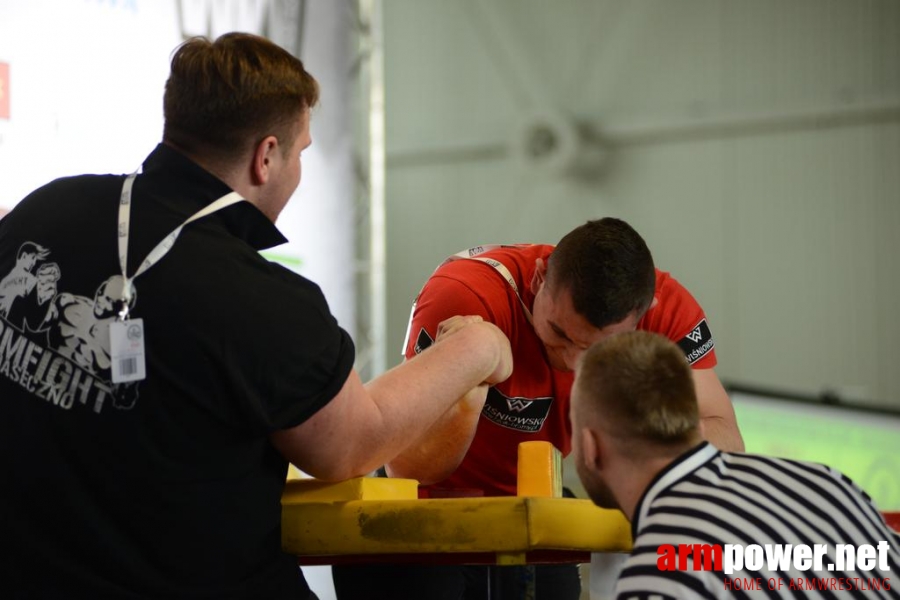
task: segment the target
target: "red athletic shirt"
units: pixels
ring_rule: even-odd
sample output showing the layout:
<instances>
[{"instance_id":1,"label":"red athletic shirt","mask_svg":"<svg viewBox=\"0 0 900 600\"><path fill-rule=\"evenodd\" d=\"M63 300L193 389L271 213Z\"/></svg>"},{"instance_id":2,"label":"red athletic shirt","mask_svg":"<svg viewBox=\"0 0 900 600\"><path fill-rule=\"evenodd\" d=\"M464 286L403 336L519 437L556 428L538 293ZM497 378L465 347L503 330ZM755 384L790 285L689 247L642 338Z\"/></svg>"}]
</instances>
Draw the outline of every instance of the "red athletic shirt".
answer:
<instances>
[{"instance_id":1,"label":"red athletic shirt","mask_svg":"<svg viewBox=\"0 0 900 600\"><path fill-rule=\"evenodd\" d=\"M499 327L509 338L513 352L514 370L510 378L490 389L473 441L462 463L449 478L430 487L444 489L478 489L488 496L516 495L518 444L524 441L549 441L565 455L570 452L571 432L568 416L569 397L574 374L553 369L546 359L544 347L527 318L522 303L531 311L535 297L530 288L538 257L547 260L554 247L547 245L517 245L492 249L477 256L499 261L507 268L517 286L521 301L503 275L493 267L478 260L458 259L443 264L430 278L419 295L412 317L405 355L410 358L433 343L440 322L455 315L478 315ZM701 308L688 291L667 273L657 270L655 297L658 303L639 322L638 329L657 332L678 343L694 368L712 368L716 363L713 342Z\"/></svg>"}]
</instances>

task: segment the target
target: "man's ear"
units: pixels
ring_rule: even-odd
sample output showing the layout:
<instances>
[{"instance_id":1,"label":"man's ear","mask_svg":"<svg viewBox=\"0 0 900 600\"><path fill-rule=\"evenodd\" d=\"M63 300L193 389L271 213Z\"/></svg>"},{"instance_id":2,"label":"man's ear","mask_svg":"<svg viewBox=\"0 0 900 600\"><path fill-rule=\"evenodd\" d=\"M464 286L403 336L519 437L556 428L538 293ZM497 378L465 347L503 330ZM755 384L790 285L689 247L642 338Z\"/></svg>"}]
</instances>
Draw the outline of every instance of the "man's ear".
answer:
<instances>
[{"instance_id":1,"label":"man's ear","mask_svg":"<svg viewBox=\"0 0 900 600\"><path fill-rule=\"evenodd\" d=\"M532 279L530 283L530 289L532 293L536 295L545 282L547 270L547 263L543 258L538 258L535 263L535 271Z\"/></svg>"},{"instance_id":2,"label":"man's ear","mask_svg":"<svg viewBox=\"0 0 900 600\"><path fill-rule=\"evenodd\" d=\"M253 185L262 185L268 182L271 172L271 163L274 153L279 151L278 141L275 136L268 136L259 142L254 151L252 159L251 170L251 177Z\"/></svg>"},{"instance_id":3,"label":"man's ear","mask_svg":"<svg viewBox=\"0 0 900 600\"><path fill-rule=\"evenodd\" d=\"M603 468L604 462L602 454L600 441L597 437L597 432L589 427L582 427L580 439L582 445L581 449L583 462L586 467L593 471L598 471Z\"/></svg>"}]
</instances>

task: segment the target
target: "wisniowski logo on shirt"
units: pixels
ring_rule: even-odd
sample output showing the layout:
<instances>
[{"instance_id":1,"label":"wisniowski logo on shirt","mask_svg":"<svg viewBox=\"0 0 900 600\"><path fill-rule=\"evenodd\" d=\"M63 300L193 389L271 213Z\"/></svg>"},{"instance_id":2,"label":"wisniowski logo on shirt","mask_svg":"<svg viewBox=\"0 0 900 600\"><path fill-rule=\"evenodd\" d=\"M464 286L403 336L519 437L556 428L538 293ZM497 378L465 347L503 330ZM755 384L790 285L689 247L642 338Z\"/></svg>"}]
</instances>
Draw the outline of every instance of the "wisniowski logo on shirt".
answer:
<instances>
[{"instance_id":1,"label":"wisniowski logo on shirt","mask_svg":"<svg viewBox=\"0 0 900 600\"><path fill-rule=\"evenodd\" d=\"M434 340L428 333L425 327L421 328L414 347L415 354L419 354L427 348L433 344Z\"/></svg>"},{"instance_id":2,"label":"wisniowski logo on shirt","mask_svg":"<svg viewBox=\"0 0 900 600\"><path fill-rule=\"evenodd\" d=\"M521 398L507 398L507 404L510 410L517 412L521 412L527 408L531 405L533 401L529 400L525 400Z\"/></svg>"},{"instance_id":3,"label":"wisniowski logo on shirt","mask_svg":"<svg viewBox=\"0 0 900 600\"><path fill-rule=\"evenodd\" d=\"M553 401L552 397L531 398L517 397L508 397L492 386L488 392L482 415L489 420L503 427L528 433L533 433L541 430L550 410Z\"/></svg>"},{"instance_id":4,"label":"wisniowski logo on shirt","mask_svg":"<svg viewBox=\"0 0 900 600\"><path fill-rule=\"evenodd\" d=\"M713 349L715 344L705 318L704 318L677 343L685 355L689 363L693 364L707 354Z\"/></svg>"},{"instance_id":5,"label":"wisniowski logo on shirt","mask_svg":"<svg viewBox=\"0 0 900 600\"><path fill-rule=\"evenodd\" d=\"M690 333L684 337L696 343L702 339L702 333L699 326Z\"/></svg>"}]
</instances>

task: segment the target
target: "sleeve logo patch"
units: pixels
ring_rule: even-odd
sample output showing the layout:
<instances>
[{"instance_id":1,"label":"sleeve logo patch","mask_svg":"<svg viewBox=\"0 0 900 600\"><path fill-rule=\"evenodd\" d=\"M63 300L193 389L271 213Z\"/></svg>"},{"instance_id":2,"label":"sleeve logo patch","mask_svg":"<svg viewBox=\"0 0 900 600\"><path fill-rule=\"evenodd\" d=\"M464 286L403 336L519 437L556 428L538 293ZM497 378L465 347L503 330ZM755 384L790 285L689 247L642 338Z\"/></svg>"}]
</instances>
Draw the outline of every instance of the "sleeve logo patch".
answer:
<instances>
[{"instance_id":1,"label":"sleeve logo patch","mask_svg":"<svg viewBox=\"0 0 900 600\"><path fill-rule=\"evenodd\" d=\"M689 332L677 343L684 353L689 364L693 364L699 360L713 349L715 344L705 317Z\"/></svg>"},{"instance_id":2,"label":"sleeve logo patch","mask_svg":"<svg viewBox=\"0 0 900 600\"><path fill-rule=\"evenodd\" d=\"M416 340L414 348L414 353L419 354L433 344L434 340L428 333L425 327L421 328Z\"/></svg>"}]
</instances>

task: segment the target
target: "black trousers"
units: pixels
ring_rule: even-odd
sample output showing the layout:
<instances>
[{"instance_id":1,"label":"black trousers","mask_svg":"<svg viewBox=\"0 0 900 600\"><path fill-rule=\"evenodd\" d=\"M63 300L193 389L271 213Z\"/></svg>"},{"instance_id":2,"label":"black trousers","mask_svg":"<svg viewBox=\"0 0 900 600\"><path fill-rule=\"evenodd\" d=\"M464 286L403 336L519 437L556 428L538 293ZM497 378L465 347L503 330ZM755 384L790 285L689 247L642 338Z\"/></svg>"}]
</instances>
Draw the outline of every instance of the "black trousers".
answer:
<instances>
[{"instance_id":1,"label":"black trousers","mask_svg":"<svg viewBox=\"0 0 900 600\"><path fill-rule=\"evenodd\" d=\"M582 591L578 565L489 566L393 565L361 565L333 566L332 571L337 600L578 600Z\"/></svg>"}]
</instances>

